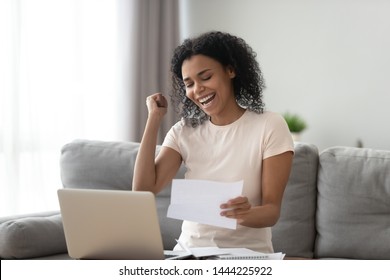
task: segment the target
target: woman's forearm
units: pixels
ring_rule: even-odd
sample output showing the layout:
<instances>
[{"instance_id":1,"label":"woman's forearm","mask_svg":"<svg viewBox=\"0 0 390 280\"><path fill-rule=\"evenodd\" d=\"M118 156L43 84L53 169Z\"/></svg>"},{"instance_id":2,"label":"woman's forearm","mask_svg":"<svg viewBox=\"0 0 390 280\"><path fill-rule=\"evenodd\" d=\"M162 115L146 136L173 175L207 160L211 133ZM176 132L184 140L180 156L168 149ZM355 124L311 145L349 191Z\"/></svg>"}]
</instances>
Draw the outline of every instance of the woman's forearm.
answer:
<instances>
[{"instance_id":1,"label":"woman's forearm","mask_svg":"<svg viewBox=\"0 0 390 280\"><path fill-rule=\"evenodd\" d=\"M158 131L162 120L156 117L150 116L147 121L142 139L135 163L134 169L133 180L133 190L138 191L150 191L156 194L156 178L155 157L157 141Z\"/></svg>"},{"instance_id":2,"label":"woman's forearm","mask_svg":"<svg viewBox=\"0 0 390 280\"><path fill-rule=\"evenodd\" d=\"M241 222L240 224L244 226L256 228L271 227L276 224L279 218L280 214L280 209L278 206L272 205L263 205L265 206L260 206L252 207L250 211L251 213L246 217L245 221Z\"/></svg>"}]
</instances>

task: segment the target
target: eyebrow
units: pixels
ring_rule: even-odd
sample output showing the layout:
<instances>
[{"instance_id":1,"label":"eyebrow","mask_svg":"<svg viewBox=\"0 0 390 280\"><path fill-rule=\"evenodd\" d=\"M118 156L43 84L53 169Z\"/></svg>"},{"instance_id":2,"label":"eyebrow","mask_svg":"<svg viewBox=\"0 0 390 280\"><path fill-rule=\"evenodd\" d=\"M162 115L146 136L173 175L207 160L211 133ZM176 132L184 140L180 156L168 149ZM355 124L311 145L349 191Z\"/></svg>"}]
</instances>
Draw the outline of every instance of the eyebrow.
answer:
<instances>
[{"instance_id":1,"label":"eyebrow","mask_svg":"<svg viewBox=\"0 0 390 280\"><path fill-rule=\"evenodd\" d=\"M198 73L197 72L197 76L200 76L206 72L211 70L212 69L207 69L209 68L205 69L201 71ZM191 79L188 77L184 77L186 78L183 78L184 83L185 82Z\"/></svg>"}]
</instances>

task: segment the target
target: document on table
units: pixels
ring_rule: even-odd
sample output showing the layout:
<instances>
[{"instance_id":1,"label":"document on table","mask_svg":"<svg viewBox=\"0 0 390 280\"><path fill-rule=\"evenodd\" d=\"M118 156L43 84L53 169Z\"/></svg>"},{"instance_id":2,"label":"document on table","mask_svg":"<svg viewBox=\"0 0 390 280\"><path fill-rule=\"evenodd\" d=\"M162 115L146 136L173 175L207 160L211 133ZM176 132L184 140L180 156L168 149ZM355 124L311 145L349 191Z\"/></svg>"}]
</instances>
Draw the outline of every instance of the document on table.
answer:
<instances>
[{"instance_id":1,"label":"document on table","mask_svg":"<svg viewBox=\"0 0 390 280\"><path fill-rule=\"evenodd\" d=\"M236 220L224 217L220 215L221 210L220 205L225 202L242 194L243 185L243 181L227 183L203 180L177 179L174 179L172 183L171 198L171 203L168 209L167 217L191 221L211 225L232 229L236 229L237 225Z\"/></svg>"},{"instance_id":2,"label":"document on table","mask_svg":"<svg viewBox=\"0 0 390 280\"><path fill-rule=\"evenodd\" d=\"M213 259L226 260L283 260L285 256L285 254L280 252L272 253L262 253L256 252L246 248L223 248L219 249L220 252L214 255Z\"/></svg>"},{"instance_id":3,"label":"document on table","mask_svg":"<svg viewBox=\"0 0 390 280\"><path fill-rule=\"evenodd\" d=\"M281 260L285 258L285 254L280 252L276 253L262 253L258 252L245 248L230 248L208 247L193 247L189 248L183 243L179 241L181 240L176 240L180 246L184 251L180 251L179 258L188 257L192 256L198 259L201 258L213 259L230 260ZM167 251L168 253L173 252L173 254L177 254L178 251ZM177 257L174 257L170 259L177 259Z\"/></svg>"}]
</instances>

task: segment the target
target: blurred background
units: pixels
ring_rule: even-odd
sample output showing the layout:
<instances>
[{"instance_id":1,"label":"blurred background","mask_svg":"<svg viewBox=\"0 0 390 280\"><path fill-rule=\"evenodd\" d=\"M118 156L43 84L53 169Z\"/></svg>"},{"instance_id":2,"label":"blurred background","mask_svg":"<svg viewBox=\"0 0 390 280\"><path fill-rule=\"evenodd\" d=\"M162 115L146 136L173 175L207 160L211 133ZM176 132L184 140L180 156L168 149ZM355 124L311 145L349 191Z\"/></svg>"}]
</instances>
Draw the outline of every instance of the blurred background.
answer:
<instances>
[{"instance_id":1,"label":"blurred background","mask_svg":"<svg viewBox=\"0 0 390 280\"><path fill-rule=\"evenodd\" d=\"M321 151L331 146L351 146L390 150L390 131L388 121L390 62L390 1L381 0L138 0L0 0L0 216L30 212L58 209L56 190L61 187L59 164L61 147L76 138L112 141L140 141L147 115L145 97L157 91L169 95L169 64L173 49L184 39L211 30L225 31L243 38L255 51L266 81L264 96L267 109L283 114L287 112L299 115L308 124L300 136L300 141L312 143ZM160 131L160 143L171 125L178 120L171 109Z\"/></svg>"}]
</instances>

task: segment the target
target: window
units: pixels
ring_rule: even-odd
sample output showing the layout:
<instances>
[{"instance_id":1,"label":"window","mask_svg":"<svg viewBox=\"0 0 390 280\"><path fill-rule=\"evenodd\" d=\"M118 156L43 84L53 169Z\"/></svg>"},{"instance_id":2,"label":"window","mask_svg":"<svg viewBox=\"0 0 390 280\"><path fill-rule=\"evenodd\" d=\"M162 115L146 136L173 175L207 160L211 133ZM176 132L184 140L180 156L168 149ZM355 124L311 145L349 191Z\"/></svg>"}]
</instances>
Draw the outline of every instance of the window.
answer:
<instances>
[{"instance_id":1,"label":"window","mask_svg":"<svg viewBox=\"0 0 390 280\"><path fill-rule=\"evenodd\" d=\"M56 192L61 186L59 165L60 151L62 146L76 138L86 138L104 140L118 139L120 132L117 107L120 103L117 85L117 13L116 1L106 0L3 0L0 4L0 165L0 212L2 216L21 213L59 209Z\"/></svg>"}]
</instances>

